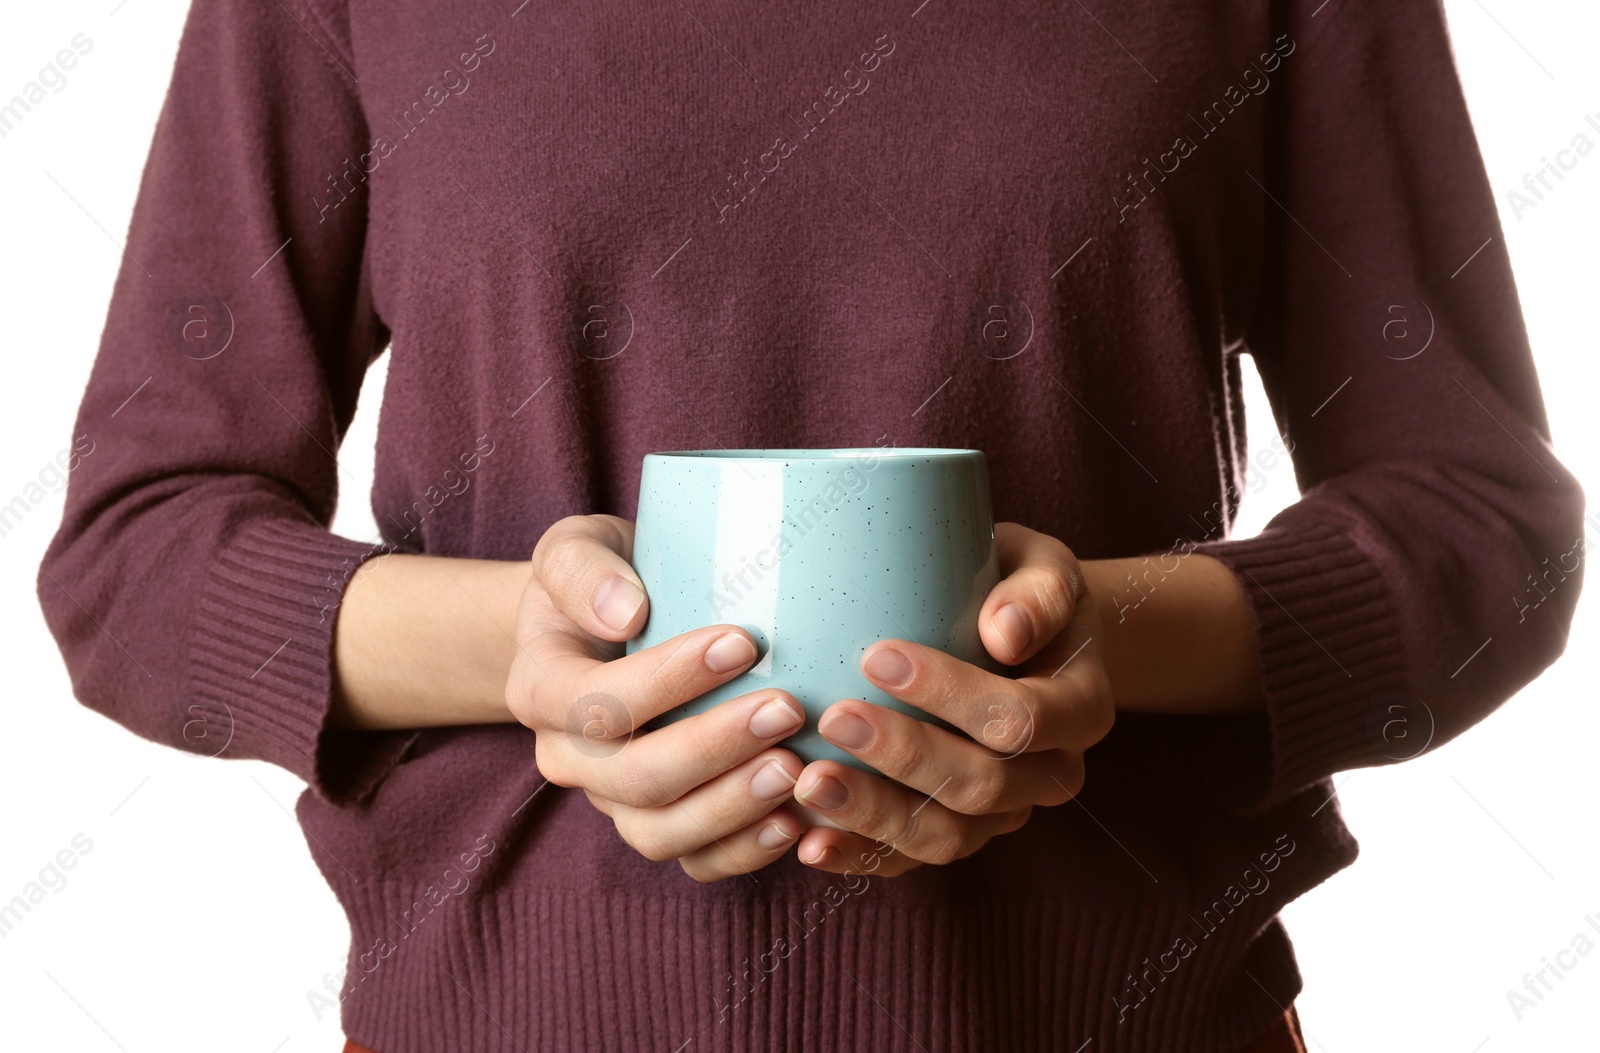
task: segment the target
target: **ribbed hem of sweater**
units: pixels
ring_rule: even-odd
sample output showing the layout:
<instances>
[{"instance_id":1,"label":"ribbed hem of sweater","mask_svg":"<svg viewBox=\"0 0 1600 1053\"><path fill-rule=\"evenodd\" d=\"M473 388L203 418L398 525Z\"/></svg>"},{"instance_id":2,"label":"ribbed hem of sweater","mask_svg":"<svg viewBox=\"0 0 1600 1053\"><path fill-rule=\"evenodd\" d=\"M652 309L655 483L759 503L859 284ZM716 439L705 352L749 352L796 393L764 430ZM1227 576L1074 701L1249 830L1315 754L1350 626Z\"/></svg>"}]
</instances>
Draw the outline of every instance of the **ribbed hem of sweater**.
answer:
<instances>
[{"instance_id":1,"label":"ribbed hem of sweater","mask_svg":"<svg viewBox=\"0 0 1600 1053\"><path fill-rule=\"evenodd\" d=\"M387 549L337 536L312 523L259 518L241 529L218 557L195 609L189 635L191 716L184 738L194 750L215 755L256 757L280 765L306 781L314 792L335 803L352 803L366 798L409 747L415 733L348 731L329 724L334 688L332 657L335 621L345 585L362 561Z\"/></svg>"},{"instance_id":2,"label":"ribbed hem of sweater","mask_svg":"<svg viewBox=\"0 0 1600 1053\"><path fill-rule=\"evenodd\" d=\"M1093 1049L1097 1053L1232 1053L1269 1030L1302 988L1289 941L1276 917L1238 918L1201 943L1193 958L1156 958L1196 925L1184 906L1143 911L1080 912L1061 905L983 900L959 910L932 912L869 902L874 891L808 904L766 902L736 913L715 902L643 893L601 895L586 889L509 889L425 906L415 890L339 881L357 940L344 984L342 1023L351 1039L380 1053L557 1053L600 1050L768 1050L927 1053ZM1111 957L1128 946L1150 948L1145 984L1130 985L1129 962ZM748 980L727 971L749 959ZM1114 997L1134 1007L1119 1013Z\"/></svg>"},{"instance_id":3,"label":"ribbed hem of sweater","mask_svg":"<svg viewBox=\"0 0 1600 1053\"><path fill-rule=\"evenodd\" d=\"M1403 751L1394 722L1405 717L1406 660L1398 615L1377 565L1343 532L1331 525L1298 523L1271 527L1255 538L1205 543L1194 549L1223 561L1236 575L1244 589L1253 618L1270 728L1272 770L1246 807L1260 811L1336 771L1383 761L1386 752Z\"/></svg>"}]
</instances>

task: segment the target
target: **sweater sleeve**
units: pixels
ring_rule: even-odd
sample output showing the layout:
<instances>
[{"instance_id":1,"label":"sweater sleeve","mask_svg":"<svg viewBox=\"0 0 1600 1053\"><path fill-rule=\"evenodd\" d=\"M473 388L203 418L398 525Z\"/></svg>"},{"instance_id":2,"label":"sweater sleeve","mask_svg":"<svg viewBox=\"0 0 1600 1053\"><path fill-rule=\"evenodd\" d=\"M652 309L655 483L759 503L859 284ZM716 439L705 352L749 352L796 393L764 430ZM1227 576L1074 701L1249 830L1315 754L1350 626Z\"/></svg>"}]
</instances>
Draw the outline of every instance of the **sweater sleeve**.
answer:
<instances>
[{"instance_id":1,"label":"sweater sleeve","mask_svg":"<svg viewBox=\"0 0 1600 1053\"><path fill-rule=\"evenodd\" d=\"M1221 559L1238 576L1252 609L1267 700L1271 764L1249 807L1265 808L1339 770L1410 759L1458 735L1524 686L1562 653L1580 582L1584 501L1577 482L1555 457L1501 228L1454 65L1442 9L1436 0L1377 5L1334 1L1332 5L1282 4L1281 27L1299 50L1273 80L1262 168L1238 177L1258 180L1267 247L1258 302L1246 339L1291 452L1302 497L1252 539L1207 541L1196 549Z\"/></svg>"},{"instance_id":2,"label":"sweater sleeve","mask_svg":"<svg viewBox=\"0 0 1600 1053\"><path fill-rule=\"evenodd\" d=\"M373 147L357 97L355 64L337 19L323 18L306 1L193 0L146 164L96 360L79 410L64 518L37 576L40 603L81 702L153 741L204 754L271 761L294 773L330 802L347 803L365 798L404 750L410 735L345 731L330 726L333 628L343 587L357 564L384 549L329 533L340 469L335 459L367 367L388 342L370 299L363 183L332 190L332 175Z\"/></svg>"}]
</instances>

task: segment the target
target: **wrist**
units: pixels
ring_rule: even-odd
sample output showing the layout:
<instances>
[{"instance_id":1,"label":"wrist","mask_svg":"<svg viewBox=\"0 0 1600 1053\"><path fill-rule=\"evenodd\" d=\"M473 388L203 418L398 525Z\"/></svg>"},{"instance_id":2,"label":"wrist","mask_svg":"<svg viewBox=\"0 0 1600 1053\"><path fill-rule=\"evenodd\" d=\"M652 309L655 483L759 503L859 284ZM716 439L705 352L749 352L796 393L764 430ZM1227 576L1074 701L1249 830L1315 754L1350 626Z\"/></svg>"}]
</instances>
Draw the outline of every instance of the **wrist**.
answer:
<instances>
[{"instance_id":1,"label":"wrist","mask_svg":"<svg viewBox=\"0 0 1600 1053\"><path fill-rule=\"evenodd\" d=\"M1170 552L1144 557L1080 561L1090 599L1098 606L1104 639L1102 653L1117 705L1120 710L1179 713L1257 713L1265 707L1253 621L1244 591L1230 569L1215 558L1203 554Z\"/></svg>"},{"instance_id":2,"label":"wrist","mask_svg":"<svg viewBox=\"0 0 1600 1053\"><path fill-rule=\"evenodd\" d=\"M338 726L360 729L408 728L513 722L505 700L505 686L515 652L514 635L517 608L532 571L529 563L463 559L396 553L368 559L347 582L336 616L334 651L335 687L331 720Z\"/></svg>"},{"instance_id":3,"label":"wrist","mask_svg":"<svg viewBox=\"0 0 1600 1053\"><path fill-rule=\"evenodd\" d=\"M472 572L465 576L457 575L456 590L463 600L478 609L481 631L491 635L483 654L488 674L481 687L471 713L464 715L463 723L503 723L516 721L507 705L505 688L518 648L516 641L517 618L523 595L531 578L531 563L524 561L472 561Z\"/></svg>"}]
</instances>

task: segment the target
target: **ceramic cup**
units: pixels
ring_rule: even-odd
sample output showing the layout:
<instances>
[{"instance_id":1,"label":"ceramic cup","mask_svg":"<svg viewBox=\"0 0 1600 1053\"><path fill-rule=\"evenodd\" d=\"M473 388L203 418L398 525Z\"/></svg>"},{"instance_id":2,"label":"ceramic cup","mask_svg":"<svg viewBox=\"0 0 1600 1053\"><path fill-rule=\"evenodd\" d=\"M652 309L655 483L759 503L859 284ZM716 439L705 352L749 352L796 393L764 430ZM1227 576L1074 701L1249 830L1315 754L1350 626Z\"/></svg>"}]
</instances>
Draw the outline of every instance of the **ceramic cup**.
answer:
<instances>
[{"instance_id":1,"label":"ceramic cup","mask_svg":"<svg viewBox=\"0 0 1600 1053\"><path fill-rule=\"evenodd\" d=\"M644 631L626 646L630 653L708 624L739 624L758 641L758 661L748 672L659 718L651 727L706 710L719 702L763 688L784 689L805 707L807 724L784 744L805 761L831 759L873 770L825 741L815 729L819 715L839 699L858 698L928 720L926 712L900 702L870 684L859 671L862 654L876 640L896 637L931 646L998 673L1004 669L989 658L978 633L976 616L998 576L987 465L982 451L922 448L722 450L651 453L644 458L632 563L646 587L650 609Z\"/></svg>"}]
</instances>

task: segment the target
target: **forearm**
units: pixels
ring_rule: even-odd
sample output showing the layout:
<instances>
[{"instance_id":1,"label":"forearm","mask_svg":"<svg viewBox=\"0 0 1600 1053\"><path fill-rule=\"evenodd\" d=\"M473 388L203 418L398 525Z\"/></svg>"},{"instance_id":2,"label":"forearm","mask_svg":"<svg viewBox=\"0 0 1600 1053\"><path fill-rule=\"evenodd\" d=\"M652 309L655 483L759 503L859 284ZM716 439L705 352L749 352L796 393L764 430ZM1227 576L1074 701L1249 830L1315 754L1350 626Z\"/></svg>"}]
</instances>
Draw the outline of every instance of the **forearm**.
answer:
<instances>
[{"instance_id":1,"label":"forearm","mask_svg":"<svg viewBox=\"0 0 1600 1053\"><path fill-rule=\"evenodd\" d=\"M1082 569L1101 616L1104 660L1119 710L1176 713L1240 713L1261 711L1264 703L1253 624L1246 597L1233 573L1216 558L1199 554L1176 556L1082 561Z\"/></svg>"},{"instance_id":2,"label":"forearm","mask_svg":"<svg viewBox=\"0 0 1600 1053\"><path fill-rule=\"evenodd\" d=\"M335 697L332 717L340 726L370 730L512 722L505 700L505 687L515 649L512 635L519 599L532 571L527 563L391 554L366 560L347 584L337 612L334 646Z\"/></svg>"},{"instance_id":3,"label":"forearm","mask_svg":"<svg viewBox=\"0 0 1600 1053\"><path fill-rule=\"evenodd\" d=\"M526 563L390 554L366 561L347 585L337 615L334 649L336 692L333 719L342 726L364 730L512 722L503 694L514 651L512 635L517 604L530 572ZM1104 656L1119 710L1160 712L1251 712L1263 706L1253 628L1244 595L1232 573L1213 557L1194 554L1157 563L1154 559L1087 560L1081 564L1093 598L1101 610Z\"/></svg>"}]
</instances>

